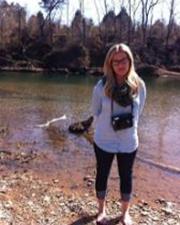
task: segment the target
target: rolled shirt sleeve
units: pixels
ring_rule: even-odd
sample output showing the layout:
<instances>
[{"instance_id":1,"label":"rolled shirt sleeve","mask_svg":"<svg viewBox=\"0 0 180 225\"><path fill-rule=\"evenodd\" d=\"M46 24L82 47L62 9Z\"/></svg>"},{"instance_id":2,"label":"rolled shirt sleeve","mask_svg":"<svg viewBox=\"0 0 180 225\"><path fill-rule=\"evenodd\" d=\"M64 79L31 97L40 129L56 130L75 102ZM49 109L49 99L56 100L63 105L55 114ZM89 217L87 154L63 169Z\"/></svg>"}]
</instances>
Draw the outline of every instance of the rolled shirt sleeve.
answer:
<instances>
[{"instance_id":1,"label":"rolled shirt sleeve","mask_svg":"<svg viewBox=\"0 0 180 225\"><path fill-rule=\"evenodd\" d=\"M92 99L92 104L91 106L93 115L95 118L98 117L101 112L102 108L102 98L101 89L103 88L101 80L96 84L96 85L93 90Z\"/></svg>"}]
</instances>

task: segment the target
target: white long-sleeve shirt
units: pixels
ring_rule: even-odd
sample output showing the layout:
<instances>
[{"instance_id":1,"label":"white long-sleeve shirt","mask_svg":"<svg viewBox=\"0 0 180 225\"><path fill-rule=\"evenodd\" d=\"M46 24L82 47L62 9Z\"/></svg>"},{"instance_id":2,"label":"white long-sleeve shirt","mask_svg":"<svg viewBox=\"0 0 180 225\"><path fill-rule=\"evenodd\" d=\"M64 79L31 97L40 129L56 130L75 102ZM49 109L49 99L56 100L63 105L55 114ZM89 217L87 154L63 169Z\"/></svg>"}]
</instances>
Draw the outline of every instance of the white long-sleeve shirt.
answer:
<instances>
[{"instance_id":1,"label":"white long-sleeve shirt","mask_svg":"<svg viewBox=\"0 0 180 225\"><path fill-rule=\"evenodd\" d=\"M137 96L133 100L133 126L122 130L114 131L111 124L111 99L105 95L103 82L101 79L96 85L93 90L92 103L92 108L93 114L96 119L94 137L94 141L99 147L105 151L110 152L116 153L121 152L128 153L132 152L138 148L139 142L137 129L138 129L139 116L140 116L144 107L146 96L146 87L144 81L142 81ZM131 106L124 107L119 105L114 101L113 104L113 115L127 113L131 112Z\"/></svg>"}]
</instances>

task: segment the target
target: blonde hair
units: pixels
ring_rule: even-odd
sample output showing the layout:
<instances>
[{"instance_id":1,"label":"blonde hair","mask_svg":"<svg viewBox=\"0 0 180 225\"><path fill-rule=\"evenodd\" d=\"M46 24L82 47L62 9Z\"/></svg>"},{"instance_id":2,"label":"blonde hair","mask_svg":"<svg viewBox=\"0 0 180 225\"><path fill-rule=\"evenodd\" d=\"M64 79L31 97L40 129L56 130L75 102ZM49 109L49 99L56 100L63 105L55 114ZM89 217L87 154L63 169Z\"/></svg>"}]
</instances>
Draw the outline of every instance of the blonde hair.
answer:
<instances>
[{"instance_id":1,"label":"blonde hair","mask_svg":"<svg viewBox=\"0 0 180 225\"><path fill-rule=\"evenodd\" d=\"M112 96L112 91L113 87L115 84L115 76L112 66L112 59L115 53L119 52L123 52L126 53L130 62L130 66L129 69L125 82L130 86L132 95L136 95L138 93L138 89L141 82L141 80L137 73L135 72L134 63L134 59L131 51L129 47L126 45L122 43L118 44L116 44L111 47L108 52L105 59L103 69L104 74L106 78L105 89L105 94L109 97L111 98Z\"/></svg>"}]
</instances>

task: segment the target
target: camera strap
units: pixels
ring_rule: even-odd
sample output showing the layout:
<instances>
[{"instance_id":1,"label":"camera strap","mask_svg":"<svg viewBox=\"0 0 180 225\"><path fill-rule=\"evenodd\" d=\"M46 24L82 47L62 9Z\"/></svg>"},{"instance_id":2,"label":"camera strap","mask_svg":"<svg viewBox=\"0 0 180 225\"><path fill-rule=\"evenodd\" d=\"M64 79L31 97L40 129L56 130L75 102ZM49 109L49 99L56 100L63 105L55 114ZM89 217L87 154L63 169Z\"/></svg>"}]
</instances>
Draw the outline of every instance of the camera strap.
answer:
<instances>
[{"instance_id":1,"label":"camera strap","mask_svg":"<svg viewBox=\"0 0 180 225\"><path fill-rule=\"evenodd\" d=\"M113 99L111 97L111 116L113 116L113 107L114 103L113 105ZM134 109L133 103L133 99L130 105L131 105L131 112L133 116L133 107Z\"/></svg>"}]
</instances>

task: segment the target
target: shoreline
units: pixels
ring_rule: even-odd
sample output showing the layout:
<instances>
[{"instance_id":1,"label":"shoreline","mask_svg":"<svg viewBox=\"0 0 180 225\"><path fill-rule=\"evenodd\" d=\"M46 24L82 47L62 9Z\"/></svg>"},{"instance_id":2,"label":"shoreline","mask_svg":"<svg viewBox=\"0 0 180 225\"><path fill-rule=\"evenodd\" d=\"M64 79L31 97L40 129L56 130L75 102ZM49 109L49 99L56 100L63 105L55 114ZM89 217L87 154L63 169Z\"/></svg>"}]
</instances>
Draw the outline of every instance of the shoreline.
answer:
<instances>
[{"instance_id":1,"label":"shoreline","mask_svg":"<svg viewBox=\"0 0 180 225\"><path fill-rule=\"evenodd\" d=\"M15 66L13 67L0 67L0 72L27 72L44 73L57 73L57 72L61 74L67 74L69 75L74 74L78 75L83 73L96 76L101 76L103 75L102 68L98 67L86 68L50 68L52 69L36 67L33 66L29 67L25 67Z\"/></svg>"},{"instance_id":2,"label":"shoreline","mask_svg":"<svg viewBox=\"0 0 180 225\"><path fill-rule=\"evenodd\" d=\"M103 71L101 67L78 68L50 68L52 69L37 67L32 66L28 67L14 66L12 67L0 67L0 72L24 72L43 73L59 73L60 75L62 74L71 75L73 74L78 75L82 74L96 76L101 76L103 75ZM169 70L164 68L159 67L152 65L142 65L138 67L137 66L136 72L141 76L149 76L158 78L159 77L165 77L180 78L180 72L178 71Z\"/></svg>"}]
</instances>

